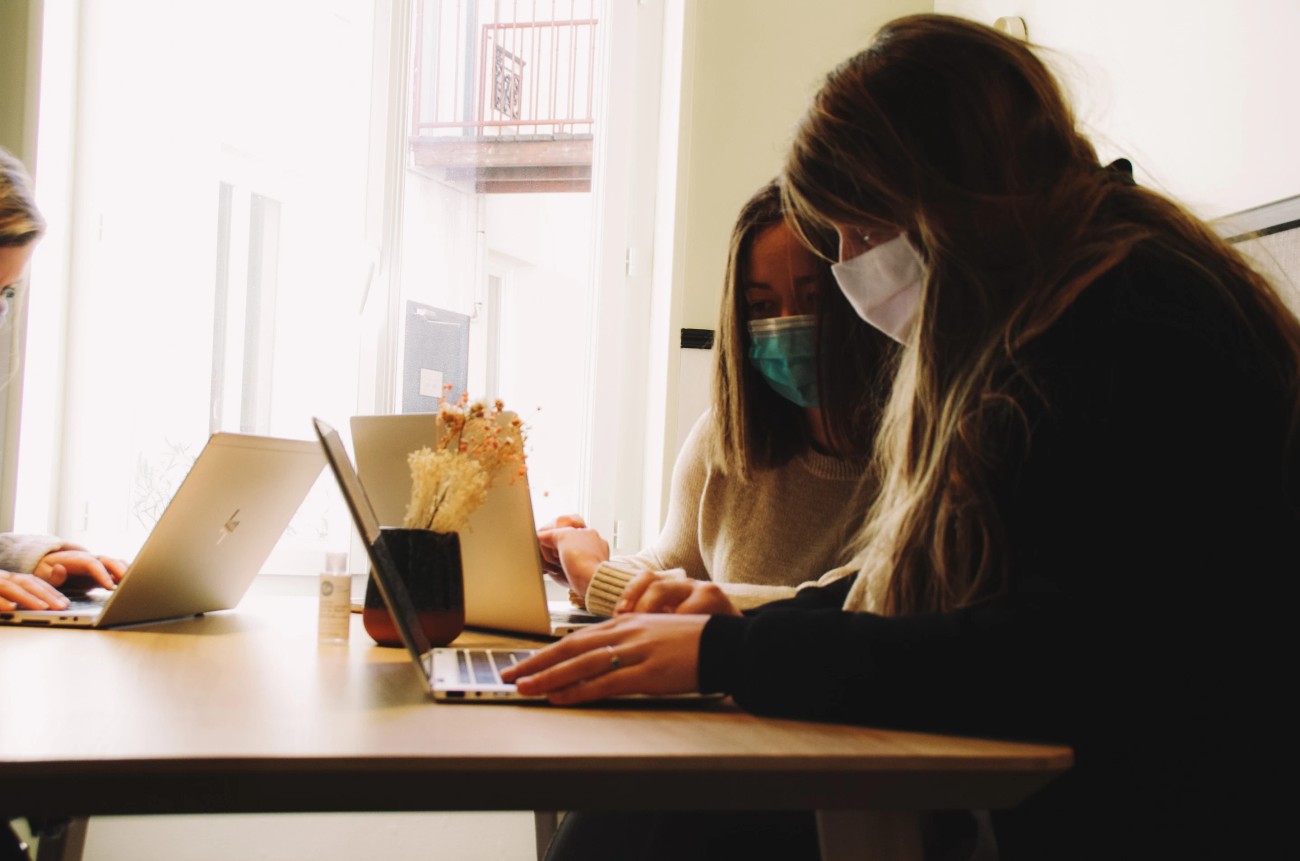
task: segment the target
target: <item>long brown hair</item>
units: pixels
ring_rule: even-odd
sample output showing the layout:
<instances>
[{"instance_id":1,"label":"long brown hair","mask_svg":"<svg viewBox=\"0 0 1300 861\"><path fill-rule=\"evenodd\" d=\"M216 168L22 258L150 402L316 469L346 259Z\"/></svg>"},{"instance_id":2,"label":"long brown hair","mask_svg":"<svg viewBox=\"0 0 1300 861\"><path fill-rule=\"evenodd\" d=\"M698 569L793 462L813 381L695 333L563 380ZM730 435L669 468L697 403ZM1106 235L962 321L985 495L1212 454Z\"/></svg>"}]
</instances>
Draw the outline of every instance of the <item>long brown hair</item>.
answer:
<instances>
[{"instance_id":1,"label":"long brown hair","mask_svg":"<svg viewBox=\"0 0 1300 861\"><path fill-rule=\"evenodd\" d=\"M771 389L748 360L749 338L743 285L750 252L758 235L784 222L780 188L774 182L761 187L742 208L732 230L715 349L716 356L713 387L714 457L723 469L748 478L752 470L780 466L810 446L803 410ZM818 300L818 391L823 420L831 446L842 455L865 457L870 451L893 369L894 346L888 339L857 319L825 267ZM823 259L835 251L836 236L830 231L815 228L802 232L805 239Z\"/></svg>"},{"instance_id":2,"label":"long brown hair","mask_svg":"<svg viewBox=\"0 0 1300 861\"><path fill-rule=\"evenodd\" d=\"M986 598L1007 587L1001 523L990 494L992 442L1021 418L1020 405L1006 390L1021 348L1055 322L1085 288L1141 244L1189 263L1220 289L1265 348L1270 373L1294 396L1300 364L1300 326L1270 286L1227 244L1179 206L1101 166L1049 71L1025 44L979 24L938 14L899 18L882 29L871 46L832 71L801 124L785 168L785 203L802 230L825 224L865 228L881 224L901 227L929 267L912 346L905 351L878 439L877 460L884 484L863 530L865 605L896 613L946 610ZM1295 451L1297 416L1293 416L1288 455Z\"/></svg>"},{"instance_id":3,"label":"long brown hair","mask_svg":"<svg viewBox=\"0 0 1300 861\"><path fill-rule=\"evenodd\" d=\"M35 204L27 173L21 162L0 147L0 247L22 247L38 239L45 230L45 223Z\"/></svg>"}]
</instances>

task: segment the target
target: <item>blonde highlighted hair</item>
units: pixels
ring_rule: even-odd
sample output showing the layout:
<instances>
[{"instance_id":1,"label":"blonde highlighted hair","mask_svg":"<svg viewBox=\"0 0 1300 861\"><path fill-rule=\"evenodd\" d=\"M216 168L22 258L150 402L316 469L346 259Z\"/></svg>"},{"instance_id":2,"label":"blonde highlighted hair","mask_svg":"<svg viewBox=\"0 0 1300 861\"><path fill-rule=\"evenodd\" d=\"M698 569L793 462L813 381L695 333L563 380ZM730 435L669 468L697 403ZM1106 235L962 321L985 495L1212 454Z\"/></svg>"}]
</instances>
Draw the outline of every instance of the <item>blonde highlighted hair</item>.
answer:
<instances>
[{"instance_id":1,"label":"blonde highlighted hair","mask_svg":"<svg viewBox=\"0 0 1300 861\"><path fill-rule=\"evenodd\" d=\"M21 247L35 241L44 233L46 225L35 204L27 172L22 162L0 147L0 247Z\"/></svg>"},{"instance_id":2,"label":"blonde highlighted hair","mask_svg":"<svg viewBox=\"0 0 1300 861\"><path fill-rule=\"evenodd\" d=\"M883 485L860 537L865 563L850 605L892 613L943 611L985 600L1007 588L1007 549L989 485L1005 465L988 462L1000 436L1020 431L1024 415L1008 381L1027 382L1017 361L1023 346L1052 326L1084 289L1126 257L1139 244L1192 266L1218 288L1261 343L1268 373L1299 403L1300 327L1273 290L1235 250L1178 205L1100 164L1092 146L1081 134L1055 79L1027 45L983 25L942 15L916 15L886 24L870 47L833 70L799 126L784 172L784 204L802 231L833 225L868 231L879 224L900 227L925 260L928 272L912 344L904 353L878 438L876 458ZM1299 421L1293 414L1287 456L1294 459Z\"/></svg>"}]
</instances>

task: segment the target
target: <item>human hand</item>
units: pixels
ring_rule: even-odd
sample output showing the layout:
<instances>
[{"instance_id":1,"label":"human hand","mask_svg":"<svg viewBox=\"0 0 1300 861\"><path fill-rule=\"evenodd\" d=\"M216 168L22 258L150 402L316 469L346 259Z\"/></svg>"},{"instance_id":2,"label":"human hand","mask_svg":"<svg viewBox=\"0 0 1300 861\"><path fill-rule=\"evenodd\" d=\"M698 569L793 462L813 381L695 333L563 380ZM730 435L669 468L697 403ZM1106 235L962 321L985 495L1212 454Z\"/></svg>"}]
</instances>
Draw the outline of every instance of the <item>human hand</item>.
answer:
<instances>
[{"instance_id":1,"label":"human hand","mask_svg":"<svg viewBox=\"0 0 1300 861\"><path fill-rule=\"evenodd\" d=\"M544 570L560 583L567 586L579 595L585 595L595 570L600 563L610 558L609 545L595 530L587 528L582 518L574 515L560 517L538 530L538 535Z\"/></svg>"},{"instance_id":2,"label":"human hand","mask_svg":"<svg viewBox=\"0 0 1300 861\"><path fill-rule=\"evenodd\" d=\"M0 571L0 611L12 611L18 608L37 610L64 610L69 604L68 599L46 581L32 574L15 573Z\"/></svg>"},{"instance_id":3,"label":"human hand","mask_svg":"<svg viewBox=\"0 0 1300 861\"><path fill-rule=\"evenodd\" d=\"M742 615L723 590L714 582L667 577L654 572L644 572L629 582L615 608L616 614L633 613L665 613L719 615Z\"/></svg>"},{"instance_id":4,"label":"human hand","mask_svg":"<svg viewBox=\"0 0 1300 861\"><path fill-rule=\"evenodd\" d=\"M126 573L126 562L107 556L98 556L81 549L64 549L51 552L42 557L31 573L54 586L72 589L99 586L106 589L113 589Z\"/></svg>"},{"instance_id":5,"label":"human hand","mask_svg":"<svg viewBox=\"0 0 1300 861\"><path fill-rule=\"evenodd\" d=\"M703 615L660 615L636 614L622 616L573 633L502 672L502 680L515 683L519 692L528 695L545 695L552 703L564 705L583 703L626 694L671 694L698 691L698 654L702 630L710 617Z\"/></svg>"},{"instance_id":6,"label":"human hand","mask_svg":"<svg viewBox=\"0 0 1300 861\"><path fill-rule=\"evenodd\" d=\"M554 575L556 580L563 583L563 570L555 544L555 533L559 530L569 528L586 528L586 523L580 515L562 515L550 521L538 528L537 535L541 553L543 568L547 573Z\"/></svg>"}]
</instances>

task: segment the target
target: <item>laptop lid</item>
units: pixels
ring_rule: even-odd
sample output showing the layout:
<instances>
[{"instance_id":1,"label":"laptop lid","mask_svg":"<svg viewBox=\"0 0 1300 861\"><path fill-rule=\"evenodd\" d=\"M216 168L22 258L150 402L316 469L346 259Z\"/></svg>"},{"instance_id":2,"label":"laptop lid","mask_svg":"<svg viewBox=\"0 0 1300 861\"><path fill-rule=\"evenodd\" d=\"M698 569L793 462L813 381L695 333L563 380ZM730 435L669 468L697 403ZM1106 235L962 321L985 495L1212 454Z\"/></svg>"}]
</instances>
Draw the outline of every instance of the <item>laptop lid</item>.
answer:
<instances>
[{"instance_id":1,"label":"laptop lid","mask_svg":"<svg viewBox=\"0 0 1300 861\"><path fill-rule=\"evenodd\" d=\"M432 674L431 645L424 633L408 591L397 573L393 561L380 541L381 529L380 522L349 458L338 432L331 425L316 417L313 424L328 463L338 483L366 549L374 570L375 580L401 639L427 686Z\"/></svg>"},{"instance_id":2,"label":"laptop lid","mask_svg":"<svg viewBox=\"0 0 1300 861\"><path fill-rule=\"evenodd\" d=\"M117 587L98 611L18 611L2 621L30 624L106 627L164 620L231 608L238 604L324 467L318 446L309 440L291 440L220 432L210 437Z\"/></svg>"},{"instance_id":3,"label":"laptop lid","mask_svg":"<svg viewBox=\"0 0 1300 861\"><path fill-rule=\"evenodd\" d=\"M519 475L508 465L494 479L483 503L471 516L466 530L460 533L465 593L466 625L542 635L557 634L547 600L527 475ZM352 417L351 429L360 480L374 506L380 525L401 526L412 487L407 454L438 441L442 426L436 413L425 414ZM510 413L502 413L503 422L515 417Z\"/></svg>"}]
</instances>

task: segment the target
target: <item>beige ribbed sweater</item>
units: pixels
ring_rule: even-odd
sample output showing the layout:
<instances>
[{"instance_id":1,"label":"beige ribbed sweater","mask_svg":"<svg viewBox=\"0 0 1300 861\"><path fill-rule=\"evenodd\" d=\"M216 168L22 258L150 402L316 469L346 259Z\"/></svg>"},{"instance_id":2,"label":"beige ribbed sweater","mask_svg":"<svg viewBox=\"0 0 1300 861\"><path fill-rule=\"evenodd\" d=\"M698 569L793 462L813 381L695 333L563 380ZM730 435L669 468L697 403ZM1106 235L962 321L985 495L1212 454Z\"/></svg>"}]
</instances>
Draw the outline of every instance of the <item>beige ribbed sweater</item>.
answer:
<instances>
[{"instance_id":1,"label":"beige ribbed sweater","mask_svg":"<svg viewBox=\"0 0 1300 861\"><path fill-rule=\"evenodd\" d=\"M874 488L860 488L866 463L841 459L807 451L779 468L755 471L749 482L721 473L710 460L711 413L700 417L686 440L674 466L669 509L664 527L653 545L636 554L611 560L634 570L618 571L601 567L588 590L585 601L590 610L609 616L636 568L644 568L719 583L737 608L744 609L793 596L799 586L828 581L857 571L846 564L849 541L860 526Z\"/></svg>"}]
</instances>

